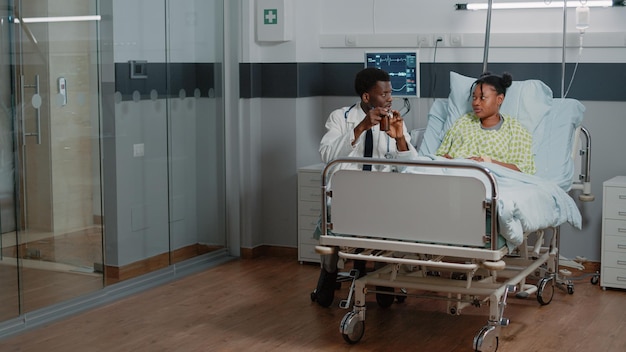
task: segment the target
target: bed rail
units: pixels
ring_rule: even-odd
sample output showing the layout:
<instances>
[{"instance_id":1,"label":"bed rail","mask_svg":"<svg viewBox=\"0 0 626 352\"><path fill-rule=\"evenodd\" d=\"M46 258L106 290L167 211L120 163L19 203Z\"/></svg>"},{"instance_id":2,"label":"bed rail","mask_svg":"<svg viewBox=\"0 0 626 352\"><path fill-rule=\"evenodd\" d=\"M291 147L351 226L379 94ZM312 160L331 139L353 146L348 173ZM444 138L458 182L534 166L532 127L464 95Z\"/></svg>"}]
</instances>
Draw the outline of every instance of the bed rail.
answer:
<instances>
[{"instance_id":1,"label":"bed rail","mask_svg":"<svg viewBox=\"0 0 626 352\"><path fill-rule=\"evenodd\" d=\"M584 126L580 126L576 131L577 136L582 136L585 140L585 144L582 148L578 146L578 142L574 144L574 148L572 156L575 160L578 156L580 159L581 170L578 176L579 180L574 182L572 185L572 190L579 190L583 192L578 196L579 200L586 202L593 201L595 200L595 196L591 192L590 172L591 166L590 167L591 151L591 137L589 131ZM580 141L579 137L576 141Z\"/></svg>"},{"instance_id":2,"label":"bed rail","mask_svg":"<svg viewBox=\"0 0 626 352\"><path fill-rule=\"evenodd\" d=\"M466 161L398 160L363 158L341 158L329 162L322 172L322 216L321 231L323 237L332 232L344 235L358 235L362 237L381 237L387 240L410 241L417 237L423 242L429 242L433 244L449 244L479 247L491 242L491 250L495 251L499 250L497 241L490 241L485 226L488 214L493 219L497 219L498 187L494 176L488 167ZM366 172L342 169L342 165L365 164L386 165L405 170L409 167L417 167L418 173L383 172ZM452 170L450 174L438 174L419 173L420 168ZM376 218L377 210L383 206L388 217L390 213L394 216L378 222ZM468 239L458 235L464 232L483 233L484 236ZM490 234L497 234L497 221L491 221ZM329 201L332 197L333 215L329 217ZM474 175L455 173L454 170L463 170ZM342 186L332 191L331 183ZM460 190L464 191L464 198L457 197ZM476 206L476 202L481 202L482 206ZM388 186L382 182L394 183ZM372 204L370 199L375 199L376 203ZM417 220L421 226L415 226ZM481 180L475 176L482 176Z\"/></svg>"}]
</instances>

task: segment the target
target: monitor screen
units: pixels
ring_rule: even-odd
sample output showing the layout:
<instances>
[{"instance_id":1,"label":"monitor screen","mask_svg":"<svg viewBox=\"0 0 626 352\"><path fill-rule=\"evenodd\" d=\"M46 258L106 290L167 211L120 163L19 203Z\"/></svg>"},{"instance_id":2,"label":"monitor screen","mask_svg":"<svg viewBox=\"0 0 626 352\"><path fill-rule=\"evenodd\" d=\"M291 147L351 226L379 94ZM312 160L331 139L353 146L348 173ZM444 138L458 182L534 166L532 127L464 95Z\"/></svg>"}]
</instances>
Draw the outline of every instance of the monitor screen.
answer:
<instances>
[{"instance_id":1,"label":"monitor screen","mask_svg":"<svg viewBox=\"0 0 626 352\"><path fill-rule=\"evenodd\" d=\"M419 65L417 52L373 52L365 54L365 67L376 67L384 70L389 73L391 81L394 96L415 97L419 97Z\"/></svg>"}]
</instances>

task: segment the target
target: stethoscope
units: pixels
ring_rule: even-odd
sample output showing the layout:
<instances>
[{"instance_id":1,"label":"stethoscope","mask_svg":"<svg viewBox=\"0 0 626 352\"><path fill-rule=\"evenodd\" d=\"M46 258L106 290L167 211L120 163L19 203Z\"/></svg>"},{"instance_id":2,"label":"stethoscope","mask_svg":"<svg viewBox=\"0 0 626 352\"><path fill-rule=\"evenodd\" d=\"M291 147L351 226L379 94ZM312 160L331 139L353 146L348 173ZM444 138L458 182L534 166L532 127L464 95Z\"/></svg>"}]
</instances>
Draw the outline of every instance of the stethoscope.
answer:
<instances>
[{"instance_id":1,"label":"stethoscope","mask_svg":"<svg viewBox=\"0 0 626 352\"><path fill-rule=\"evenodd\" d=\"M386 134L385 133L387 145L386 148L386 152L383 156L387 159L393 159L395 158L394 154L390 152L390 137ZM356 106L357 106L357 103L355 103L347 109L344 113L345 122L346 120L347 122L348 115L351 110Z\"/></svg>"}]
</instances>

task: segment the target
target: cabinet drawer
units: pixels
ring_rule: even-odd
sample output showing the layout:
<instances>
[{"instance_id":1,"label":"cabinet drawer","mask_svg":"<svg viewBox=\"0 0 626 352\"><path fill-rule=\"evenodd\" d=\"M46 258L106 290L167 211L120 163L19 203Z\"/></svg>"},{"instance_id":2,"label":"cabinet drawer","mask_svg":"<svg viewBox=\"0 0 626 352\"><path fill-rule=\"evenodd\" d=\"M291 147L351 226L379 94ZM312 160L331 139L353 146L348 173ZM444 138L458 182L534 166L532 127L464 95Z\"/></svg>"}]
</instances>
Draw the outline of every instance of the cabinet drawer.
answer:
<instances>
[{"instance_id":1,"label":"cabinet drawer","mask_svg":"<svg viewBox=\"0 0 626 352\"><path fill-rule=\"evenodd\" d=\"M319 240L314 237L313 234L314 234L313 230L311 230L299 229L298 231L299 243L304 244L318 245L319 244Z\"/></svg>"},{"instance_id":2,"label":"cabinet drawer","mask_svg":"<svg viewBox=\"0 0 626 352\"><path fill-rule=\"evenodd\" d=\"M317 225L319 219L319 215L313 216L300 215L298 218L298 227L299 229L314 231L314 230Z\"/></svg>"},{"instance_id":3,"label":"cabinet drawer","mask_svg":"<svg viewBox=\"0 0 626 352\"><path fill-rule=\"evenodd\" d=\"M319 216L321 213L321 207L320 202L308 201L299 201L298 204L298 214L300 215L313 216Z\"/></svg>"},{"instance_id":4,"label":"cabinet drawer","mask_svg":"<svg viewBox=\"0 0 626 352\"><path fill-rule=\"evenodd\" d=\"M626 221L609 219L604 219L604 236L619 236L624 237L622 244L626 244Z\"/></svg>"},{"instance_id":5,"label":"cabinet drawer","mask_svg":"<svg viewBox=\"0 0 626 352\"><path fill-rule=\"evenodd\" d=\"M322 195L321 187L299 187L298 190L298 200L303 201L313 201L317 202L321 205L321 193Z\"/></svg>"},{"instance_id":6,"label":"cabinet drawer","mask_svg":"<svg viewBox=\"0 0 626 352\"><path fill-rule=\"evenodd\" d=\"M602 266L607 267L616 268L626 270L626 252L615 252L605 251L602 260Z\"/></svg>"},{"instance_id":7,"label":"cabinet drawer","mask_svg":"<svg viewBox=\"0 0 626 352\"><path fill-rule=\"evenodd\" d=\"M601 274L601 286L606 286L620 288L626 288L626 269L607 268L603 266Z\"/></svg>"},{"instance_id":8,"label":"cabinet drawer","mask_svg":"<svg viewBox=\"0 0 626 352\"><path fill-rule=\"evenodd\" d=\"M298 175L298 182L299 186L304 187L317 187L317 188L321 187L321 171L319 172L299 172Z\"/></svg>"},{"instance_id":9,"label":"cabinet drawer","mask_svg":"<svg viewBox=\"0 0 626 352\"><path fill-rule=\"evenodd\" d=\"M626 220L626 188L622 187L605 187L604 198L605 207L603 211L606 218L619 219Z\"/></svg>"},{"instance_id":10,"label":"cabinet drawer","mask_svg":"<svg viewBox=\"0 0 626 352\"><path fill-rule=\"evenodd\" d=\"M626 257L626 237L622 236L609 236L605 235L603 243L603 251L607 252L607 251L620 253Z\"/></svg>"},{"instance_id":11,"label":"cabinet drawer","mask_svg":"<svg viewBox=\"0 0 626 352\"><path fill-rule=\"evenodd\" d=\"M299 246L299 259L300 261L309 262L320 262L320 256L319 254L315 252L315 245L311 244L307 244L301 243Z\"/></svg>"}]
</instances>

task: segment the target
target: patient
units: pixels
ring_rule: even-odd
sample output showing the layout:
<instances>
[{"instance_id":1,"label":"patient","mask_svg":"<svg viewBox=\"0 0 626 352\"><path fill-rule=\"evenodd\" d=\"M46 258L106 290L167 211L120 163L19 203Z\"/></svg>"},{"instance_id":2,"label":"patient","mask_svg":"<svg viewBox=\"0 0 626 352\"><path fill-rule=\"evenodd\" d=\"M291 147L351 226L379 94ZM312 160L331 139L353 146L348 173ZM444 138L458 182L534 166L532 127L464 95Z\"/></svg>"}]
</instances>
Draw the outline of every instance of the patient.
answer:
<instances>
[{"instance_id":1,"label":"patient","mask_svg":"<svg viewBox=\"0 0 626 352\"><path fill-rule=\"evenodd\" d=\"M512 76L505 72L502 76L494 75L489 72L485 72L472 84L472 105L473 111L464 115L457 120L446 134L436 154L450 159L459 158L465 158L481 162L488 162L497 164L513 170L520 171L527 174L534 174L536 170L532 150L532 137L528 130L519 123L517 119L501 114L499 110L505 98L506 90L512 83Z\"/></svg>"}]
</instances>

